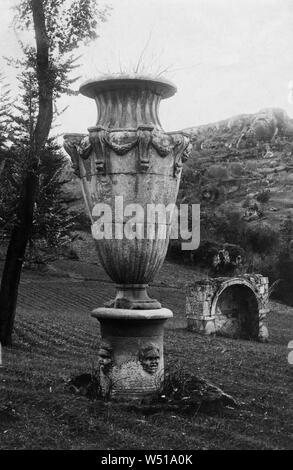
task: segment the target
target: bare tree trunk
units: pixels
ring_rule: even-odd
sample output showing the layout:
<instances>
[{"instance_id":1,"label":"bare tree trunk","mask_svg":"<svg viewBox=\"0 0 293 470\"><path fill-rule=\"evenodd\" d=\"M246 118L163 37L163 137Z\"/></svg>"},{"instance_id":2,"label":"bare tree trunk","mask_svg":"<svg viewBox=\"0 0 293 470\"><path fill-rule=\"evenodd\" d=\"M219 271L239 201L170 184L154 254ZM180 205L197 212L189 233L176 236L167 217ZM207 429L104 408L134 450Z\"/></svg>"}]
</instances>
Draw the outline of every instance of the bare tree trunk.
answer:
<instances>
[{"instance_id":1,"label":"bare tree trunk","mask_svg":"<svg viewBox=\"0 0 293 470\"><path fill-rule=\"evenodd\" d=\"M0 340L3 346L12 344L12 337L19 285L22 267L26 249L32 228L33 220L34 207L39 187L39 172L40 156L49 135L53 117L53 88L50 76L49 53L49 43L47 35L45 18L43 0L31 0L30 5L33 15L37 55L36 67L39 95L39 108L36 126L32 136L30 152L29 156L30 162L30 169L27 174L24 181L18 208L17 213L17 222L12 232L7 252L0 290Z\"/></svg>"}]
</instances>

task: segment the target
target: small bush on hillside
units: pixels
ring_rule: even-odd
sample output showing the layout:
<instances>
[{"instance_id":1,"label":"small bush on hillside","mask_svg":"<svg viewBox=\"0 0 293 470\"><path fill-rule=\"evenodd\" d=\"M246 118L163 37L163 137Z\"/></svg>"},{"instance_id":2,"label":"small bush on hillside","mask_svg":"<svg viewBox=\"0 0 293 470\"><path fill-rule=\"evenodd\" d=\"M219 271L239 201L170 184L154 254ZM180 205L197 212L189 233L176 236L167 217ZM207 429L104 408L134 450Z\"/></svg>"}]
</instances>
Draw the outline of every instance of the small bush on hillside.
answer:
<instances>
[{"instance_id":1,"label":"small bush on hillside","mask_svg":"<svg viewBox=\"0 0 293 470\"><path fill-rule=\"evenodd\" d=\"M258 163L255 161L249 161L248 163L247 161L246 167L247 171L253 172L257 171L258 167Z\"/></svg>"},{"instance_id":2,"label":"small bush on hillside","mask_svg":"<svg viewBox=\"0 0 293 470\"><path fill-rule=\"evenodd\" d=\"M269 278L271 284L279 279L279 275L277 266L279 257L279 253L276 251L273 252L265 255L266 256L261 256L257 254L252 254L250 257L248 266L246 271L261 274Z\"/></svg>"},{"instance_id":3,"label":"small bush on hillside","mask_svg":"<svg viewBox=\"0 0 293 470\"><path fill-rule=\"evenodd\" d=\"M241 176L246 172L241 164L242 163L234 162L236 163L231 163L229 168L232 175L235 176Z\"/></svg>"},{"instance_id":4,"label":"small bush on hillside","mask_svg":"<svg viewBox=\"0 0 293 470\"><path fill-rule=\"evenodd\" d=\"M202 240L198 249L193 251L193 263L198 266L203 267L210 268L212 267L213 259L222 247L221 244L214 241L206 240Z\"/></svg>"},{"instance_id":5,"label":"small bush on hillside","mask_svg":"<svg viewBox=\"0 0 293 470\"><path fill-rule=\"evenodd\" d=\"M292 243L293 237L293 218L289 215L283 223L280 229L280 248L277 261L276 262L276 278L280 280L276 288L274 293L274 297L285 302L290 305L293 305L293 292L292 288L293 268Z\"/></svg>"},{"instance_id":6,"label":"small bush on hillside","mask_svg":"<svg viewBox=\"0 0 293 470\"><path fill-rule=\"evenodd\" d=\"M252 226L248 226L245 232L245 246L253 252L263 256L263 255L268 254L278 247L279 241L279 233L267 223L259 223Z\"/></svg>"},{"instance_id":7,"label":"small bush on hillside","mask_svg":"<svg viewBox=\"0 0 293 470\"><path fill-rule=\"evenodd\" d=\"M214 229L216 238L224 242L238 245L243 246L243 241L245 229L245 222L243 219L243 212L237 206L233 205L227 205L222 207L214 217Z\"/></svg>"},{"instance_id":8,"label":"small bush on hillside","mask_svg":"<svg viewBox=\"0 0 293 470\"><path fill-rule=\"evenodd\" d=\"M256 198L258 202L263 203L267 203L271 197L270 190L264 190L257 194Z\"/></svg>"},{"instance_id":9,"label":"small bush on hillside","mask_svg":"<svg viewBox=\"0 0 293 470\"><path fill-rule=\"evenodd\" d=\"M293 219L291 215L288 215L284 222L282 224L280 230L280 238L283 250L289 250L289 246L293 238Z\"/></svg>"},{"instance_id":10,"label":"small bush on hillside","mask_svg":"<svg viewBox=\"0 0 293 470\"><path fill-rule=\"evenodd\" d=\"M217 179L226 179L228 176L228 172L226 167L219 165L211 165L209 168L207 173L209 177L211 177Z\"/></svg>"},{"instance_id":11,"label":"small bush on hillside","mask_svg":"<svg viewBox=\"0 0 293 470\"><path fill-rule=\"evenodd\" d=\"M279 277L280 281L274 294L274 297L290 305L293 305L293 293L292 289L293 269L293 261L288 255L287 251L282 251L279 256L277 264L278 279Z\"/></svg>"},{"instance_id":12,"label":"small bush on hillside","mask_svg":"<svg viewBox=\"0 0 293 470\"><path fill-rule=\"evenodd\" d=\"M246 208L250 207L251 199L253 198L249 197L246 197L242 204L242 207L245 208Z\"/></svg>"},{"instance_id":13,"label":"small bush on hillside","mask_svg":"<svg viewBox=\"0 0 293 470\"><path fill-rule=\"evenodd\" d=\"M225 192L223 188L219 185L215 184L204 184L201 189L200 194L200 203L206 207L213 206L216 204L221 204L224 200L225 196Z\"/></svg>"}]
</instances>

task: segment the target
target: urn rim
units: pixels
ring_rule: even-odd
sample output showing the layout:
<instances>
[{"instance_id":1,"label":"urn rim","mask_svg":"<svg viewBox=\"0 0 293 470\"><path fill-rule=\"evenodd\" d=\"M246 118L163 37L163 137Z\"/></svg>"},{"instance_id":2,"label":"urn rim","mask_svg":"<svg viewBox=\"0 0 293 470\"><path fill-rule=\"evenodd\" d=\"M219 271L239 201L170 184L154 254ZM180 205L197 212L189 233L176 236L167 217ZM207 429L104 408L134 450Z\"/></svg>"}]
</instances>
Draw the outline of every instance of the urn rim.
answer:
<instances>
[{"instance_id":1,"label":"urn rim","mask_svg":"<svg viewBox=\"0 0 293 470\"><path fill-rule=\"evenodd\" d=\"M85 96L94 99L98 92L108 91L122 89L133 89L134 87L144 89L148 89L153 90L154 93L160 95L162 99L165 99L173 96L177 91L176 86L170 81L166 79L153 78L145 76L132 78L130 77L118 77L96 78L85 81L80 87L79 92Z\"/></svg>"}]
</instances>

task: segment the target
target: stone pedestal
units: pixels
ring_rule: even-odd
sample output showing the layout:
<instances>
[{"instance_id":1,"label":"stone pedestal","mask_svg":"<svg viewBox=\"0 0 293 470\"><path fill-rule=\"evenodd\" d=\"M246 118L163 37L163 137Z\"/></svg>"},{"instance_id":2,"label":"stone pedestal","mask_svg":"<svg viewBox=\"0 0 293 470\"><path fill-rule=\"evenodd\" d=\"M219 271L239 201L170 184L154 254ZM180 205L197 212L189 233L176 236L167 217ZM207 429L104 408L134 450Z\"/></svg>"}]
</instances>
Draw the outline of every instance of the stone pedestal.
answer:
<instances>
[{"instance_id":1,"label":"stone pedestal","mask_svg":"<svg viewBox=\"0 0 293 470\"><path fill-rule=\"evenodd\" d=\"M102 339L99 354L100 376L102 394L106 397L117 399L142 399L155 393L160 389L164 376L163 343L164 322L173 316L172 312L165 308L150 310L143 310L108 308L99 308L93 311L92 316L100 322Z\"/></svg>"},{"instance_id":2,"label":"stone pedestal","mask_svg":"<svg viewBox=\"0 0 293 470\"><path fill-rule=\"evenodd\" d=\"M100 262L111 279L117 286L117 296L103 307L95 310L92 315L101 322L102 342L99 354L101 385L104 396L123 398L140 398L159 391L163 378L163 323L173 315L169 310L162 308L160 302L149 297L146 289L163 264L166 255L171 229L171 223L179 187L183 164L191 152L190 136L182 132L164 132L158 114L161 100L173 96L177 89L170 82L155 78L106 77L87 81L80 89L81 93L95 101L98 113L96 124L88 129L89 135L68 134L64 136L64 147L71 157L75 172L80 178L87 211L92 222L92 232Z\"/></svg>"}]
</instances>

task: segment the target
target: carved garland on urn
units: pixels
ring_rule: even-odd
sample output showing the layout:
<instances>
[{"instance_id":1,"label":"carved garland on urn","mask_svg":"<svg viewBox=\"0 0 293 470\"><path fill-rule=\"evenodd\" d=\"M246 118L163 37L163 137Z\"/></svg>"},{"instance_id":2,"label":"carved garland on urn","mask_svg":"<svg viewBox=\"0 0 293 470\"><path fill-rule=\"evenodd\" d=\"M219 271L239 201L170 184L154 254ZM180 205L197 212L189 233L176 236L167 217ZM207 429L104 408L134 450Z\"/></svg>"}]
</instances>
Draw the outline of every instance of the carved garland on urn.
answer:
<instances>
[{"instance_id":1,"label":"carved garland on urn","mask_svg":"<svg viewBox=\"0 0 293 470\"><path fill-rule=\"evenodd\" d=\"M108 130L102 127L89 127L89 136L76 137L64 136L65 141L64 145L65 149L72 159L74 171L77 176L81 177L79 166L79 157L85 160L89 158L92 150L94 151L97 174L106 175L109 150L113 151L118 155L123 156L136 147L138 147L138 152L141 173L147 172L150 161L150 147L154 148L159 155L163 158L167 157L170 153L174 152L174 171L173 176L178 178L181 172L182 166L189 156L192 148L189 137L182 133L166 133L156 130L150 126L141 126L134 130Z\"/></svg>"}]
</instances>

